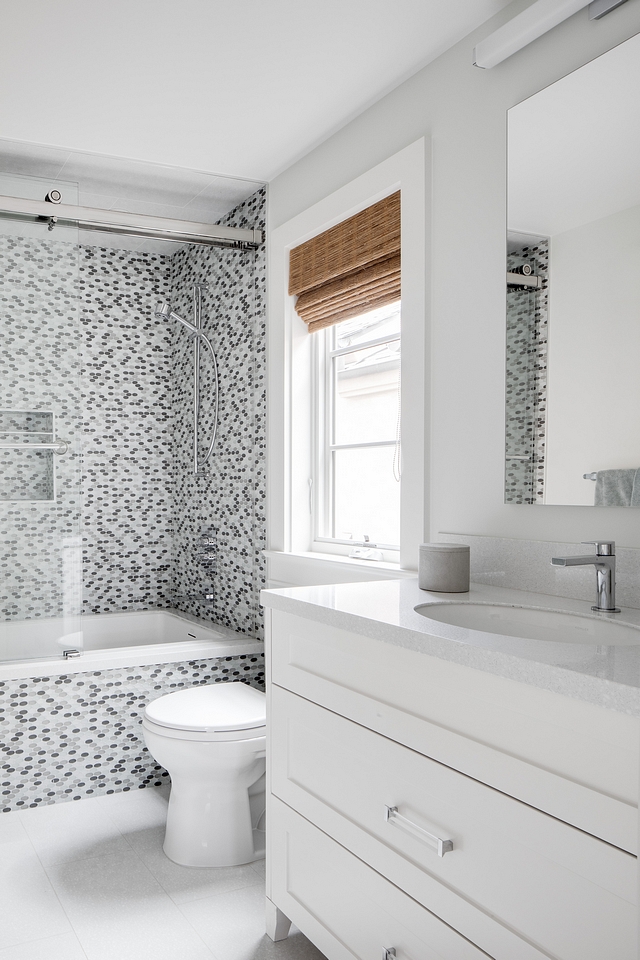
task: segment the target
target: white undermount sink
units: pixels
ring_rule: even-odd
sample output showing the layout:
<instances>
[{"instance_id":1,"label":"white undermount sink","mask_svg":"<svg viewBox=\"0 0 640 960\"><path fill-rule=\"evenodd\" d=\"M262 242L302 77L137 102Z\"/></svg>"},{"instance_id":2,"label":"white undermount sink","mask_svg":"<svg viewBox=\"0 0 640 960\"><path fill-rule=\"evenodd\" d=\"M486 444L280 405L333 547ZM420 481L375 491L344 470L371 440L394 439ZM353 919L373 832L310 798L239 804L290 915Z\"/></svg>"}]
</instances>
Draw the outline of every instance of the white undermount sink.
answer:
<instances>
[{"instance_id":1,"label":"white undermount sink","mask_svg":"<svg viewBox=\"0 0 640 960\"><path fill-rule=\"evenodd\" d=\"M416 612L428 619L472 630L525 639L593 645L640 645L640 628L621 623L602 615L584 616L577 614L530 607L522 607L505 604L450 602L420 604L414 608Z\"/></svg>"}]
</instances>

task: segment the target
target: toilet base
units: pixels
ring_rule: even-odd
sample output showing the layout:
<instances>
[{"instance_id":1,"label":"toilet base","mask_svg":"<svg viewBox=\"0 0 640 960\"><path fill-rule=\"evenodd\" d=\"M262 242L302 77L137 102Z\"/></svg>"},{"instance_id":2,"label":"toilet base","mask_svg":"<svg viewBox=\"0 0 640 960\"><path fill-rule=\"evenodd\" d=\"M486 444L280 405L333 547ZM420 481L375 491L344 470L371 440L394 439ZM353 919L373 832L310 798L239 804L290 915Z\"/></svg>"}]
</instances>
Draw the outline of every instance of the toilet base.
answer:
<instances>
[{"instance_id":1,"label":"toilet base","mask_svg":"<svg viewBox=\"0 0 640 960\"><path fill-rule=\"evenodd\" d=\"M253 838L253 854L251 858L241 863L252 863L265 859L266 849L266 836L265 831L258 829L252 830ZM243 865L240 863L195 863L191 862L187 863L170 855L166 847L166 837L163 849L165 856L177 865L204 869L214 867L232 866Z\"/></svg>"},{"instance_id":2,"label":"toilet base","mask_svg":"<svg viewBox=\"0 0 640 960\"><path fill-rule=\"evenodd\" d=\"M217 867L241 865L264 858L265 843L262 819L265 803L264 758L253 763L252 775L258 778L248 787L233 776L227 779L221 777L204 787L202 783L177 778L173 780L169 801L165 838L163 848L167 858L180 865L194 867Z\"/></svg>"}]
</instances>

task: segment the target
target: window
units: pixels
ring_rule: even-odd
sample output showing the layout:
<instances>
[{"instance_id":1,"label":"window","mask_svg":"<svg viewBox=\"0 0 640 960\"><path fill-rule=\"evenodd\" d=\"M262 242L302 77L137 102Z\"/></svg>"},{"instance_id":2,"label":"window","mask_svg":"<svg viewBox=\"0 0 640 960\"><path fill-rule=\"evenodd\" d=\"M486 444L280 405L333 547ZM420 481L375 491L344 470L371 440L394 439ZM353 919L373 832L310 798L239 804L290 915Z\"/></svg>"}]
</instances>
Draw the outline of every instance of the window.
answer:
<instances>
[{"instance_id":1,"label":"window","mask_svg":"<svg viewBox=\"0 0 640 960\"><path fill-rule=\"evenodd\" d=\"M268 341L269 345L268 500L268 570L273 583L326 583L351 577L357 580L378 577L381 569L396 564L400 570L416 570L419 544L429 539L427 520L429 496L426 470L429 439L429 396L427 370L429 332L427 195L430 178L429 155L422 138L273 229L270 236ZM362 321L365 313L381 310L388 315L396 310L402 296L402 424L402 478L389 484L390 495L367 514L374 524L400 498L400 535L386 534L375 525L364 531L364 520L336 513L331 461L344 458L330 451L325 429L332 421L325 410L326 374L334 363L328 354L344 330ZM303 290L291 290L291 252L393 194L400 190L402 266L401 284L385 302L363 303L355 316L334 316L336 330L315 328L298 311ZM383 543L382 534L401 550L383 550L383 566L346 563L359 536L366 533L375 543ZM372 339L395 341L383 327L375 336L365 329L344 345L350 355L374 346ZM386 431L378 454L393 450L398 434ZM397 371L394 391L379 391L397 404ZM355 445L370 443L371 434L359 433ZM352 538L341 542L334 533L352 533ZM335 573L327 573L327 561L336 560ZM356 379L357 366L350 369L354 376L342 378L343 383ZM361 446L358 453L366 457L367 448ZM326 245L329 255L336 245Z\"/></svg>"},{"instance_id":2,"label":"window","mask_svg":"<svg viewBox=\"0 0 640 960\"><path fill-rule=\"evenodd\" d=\"M315 533L316 541L347 544L367 542L384 551L398 551L400 540L400 301L396 302L314 332L314 392L313 417L316 429L313 477Z\"/></svg>"}]
</instances>

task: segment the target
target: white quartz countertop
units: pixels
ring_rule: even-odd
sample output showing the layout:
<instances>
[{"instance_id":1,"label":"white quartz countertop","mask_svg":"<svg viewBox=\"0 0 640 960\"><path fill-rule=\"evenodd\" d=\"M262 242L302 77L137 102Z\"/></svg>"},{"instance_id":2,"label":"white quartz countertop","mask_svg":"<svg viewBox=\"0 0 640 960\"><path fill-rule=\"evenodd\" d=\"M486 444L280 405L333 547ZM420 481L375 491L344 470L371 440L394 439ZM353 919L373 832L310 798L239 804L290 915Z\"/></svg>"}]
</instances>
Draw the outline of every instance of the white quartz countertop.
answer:
<instances>
[{"instance_id":1,"label":"white quartz countertop","mask_svg":"<svg viewBox=\"0 0 640 960\"><path fill-rule=\"evenodd\" d=\"M466 594L438 594L420 590L417 579L410 579L287 588L261 591L263 606L292 614L422 653L640 717L640 645L608 646L507 637L439 622L416 612L415 606L443 602L509 604L605 618L640 627L640 610L625 607L619 614L593 614L588 602L473 583Z\"/></svg>"}]
</instances>

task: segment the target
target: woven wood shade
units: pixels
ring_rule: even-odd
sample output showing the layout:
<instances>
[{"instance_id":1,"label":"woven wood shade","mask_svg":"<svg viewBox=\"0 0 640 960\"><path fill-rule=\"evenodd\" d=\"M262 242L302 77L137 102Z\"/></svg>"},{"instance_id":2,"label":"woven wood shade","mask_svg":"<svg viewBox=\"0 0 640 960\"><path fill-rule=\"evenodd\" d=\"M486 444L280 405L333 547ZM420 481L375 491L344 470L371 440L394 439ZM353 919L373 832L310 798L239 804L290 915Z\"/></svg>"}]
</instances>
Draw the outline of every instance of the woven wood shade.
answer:
<instances>
[{"instance_id":1,"label":"woven wood shade","mask_svg":"<svg viewBox=\"0 0 640 960\"><path fill-rule=\"evenodd\" d=\"M290 251L289 295L297 295L296 310L311 332L401 299L400 192L397 192Z\"/></svg>"}]
</instances>

